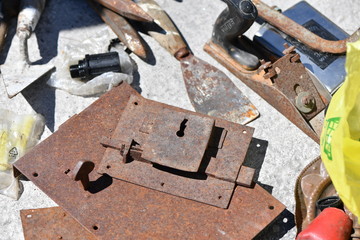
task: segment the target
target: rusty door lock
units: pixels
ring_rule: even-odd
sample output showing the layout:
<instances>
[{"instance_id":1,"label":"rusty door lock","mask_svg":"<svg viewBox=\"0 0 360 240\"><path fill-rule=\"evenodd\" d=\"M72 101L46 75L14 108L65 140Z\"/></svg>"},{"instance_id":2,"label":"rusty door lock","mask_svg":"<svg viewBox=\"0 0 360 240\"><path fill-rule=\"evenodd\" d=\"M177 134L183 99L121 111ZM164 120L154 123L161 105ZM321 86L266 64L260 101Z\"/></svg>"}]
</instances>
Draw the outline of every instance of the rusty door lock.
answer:
<instances>
[{"instance_id":1,"label":"rusty door lock","mask_svg":"<svg viewBox=\"0 0 360 240\"><path fill-rule=\"evenodd\" d=\"M71 239L75 239L84 228L98 239L141 239L151 237L157 239L197 239L219 237L219 228L226 233L226 238L239 239L252 239L284 210L285 206L257 184L252 184L253 170L242 165L253 133L253 128L181 109L145 99L127 84L122 83L101 97L84 111L68 120L52 135L15 163L15 167L32 181L81 225L72 224L73 219L64 217L47 221L55 215L64 213L60 211L43 212L32 218L27 218L27 224L43 227L35 239L55 239L61 237L65 238L75 232ZM54 220L60 229L52 228ZM236 184L248 185L252 187L244 187ZM70 225L71 229L62 228ZM39 220L46 225L38 224Z\"/></svg>"},{"instance_id":2,"label":"rusty door lock","mask_svg":"<svg viewBox=\"0 0 360 240\"><path fill-rule=\"evenodd\" d=\"M111 138L102 138L101 143L106 149L104 156L99 167L98 172L123 180L160 191L224 208L228 206L236 184L251 187L255 170L242 165L252 137L253 129L242 125L197 114L193 112L183 111L170 107L163 107L137 96L132 95L125 109ZM240 147L235 143L242 143Z\"/></svg>"}]
</instances>

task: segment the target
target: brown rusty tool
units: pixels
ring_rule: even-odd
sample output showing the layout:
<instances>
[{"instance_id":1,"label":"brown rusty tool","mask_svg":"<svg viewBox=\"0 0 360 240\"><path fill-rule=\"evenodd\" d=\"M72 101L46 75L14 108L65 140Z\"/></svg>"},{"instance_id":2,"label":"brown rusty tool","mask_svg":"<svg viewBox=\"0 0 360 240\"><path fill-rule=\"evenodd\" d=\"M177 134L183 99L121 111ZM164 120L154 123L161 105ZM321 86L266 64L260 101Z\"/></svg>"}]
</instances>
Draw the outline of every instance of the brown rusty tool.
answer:
<instances>
[{"instance_id":1,"label":"brown rusty tool","mask_svg":"<svg viewBox=\"0 0 360 240\"><path fill-rule=\"evenodd\" d=\"M122 43L130 50L139 57L143 59L147 59L147 51L142 38L138 33L125 18L111 10L96 3L90 0L89 2L102 19L114 32ZM132 3L137 6L137 8L141 9L136 4ZM103 2L102 0L97 2ZM121 2L117 3L118 4Z\"/></svg>"},{"instance_id":2,"label":"brown rusty tool","mask_svg":"<svg viewBox=\"0 0 360 240\"><path fill-rule=\"evenodd\" d=\"M133 20L145 22L152 22L153 20L150 16L137 5L133 2L130 0L115 0L117 1L111 0L95 0L93 1L97 2L107 8L125 17Z\"/></svg>"},{"instance_id":3,"label":"brown rusty tool","mask_svg":"<svg viewBox=\"0 0 360 240\"><path fill-rule=\"evenodd\" d=\"M205 45L204 49L213 57L280 112L316 142L319 142L319 134L321 130L321 124L316 124L321 112L329 102L328 97L322 94L317 88L312 77L301 62L299 54L295 53L295 48L286 45L283 54L286 55L274 62L259 61L259 66L257 69L253 61L249 62L249 58L243 58L243 56L255 56L250 59L256 59L261 53L254 54L251 50L255 47L252 42L242 35L251 25L257 15L256 7L252 4L250 0L244 0L239 6L234 4L232 0L226 0L228 7L220 15L216 21L213 33L212 40ZM238 48L242 50L234 51ZM315 125L319 127L316 130Z\"/></svg>"},{"instance_id":4,"label":"brown rusty tool","mask_svg":"<svg viewBox=\"0 0 360 240\"><path fill-rule=\"evenodd\" d=\"M89 183L87 190L74 180L72 172L79 161L92 161L97 169L104 163L105 153L111 148L118 152L115 164L104 165L106 169L110 170L118 164L140 164L155 165L155 170L170 174L177 174L179 178L203 181L205 179L194 179L180 171L173 172L159 167L153 163L132 160L145 144L140 146L136 142L138 133L134 132L134 141L131 141L132 135L128 136L127 142L116 141L113 137L120 129L123 118L130 118L128 106L149 108L154 114L163 113L164 109L187 115L214 120L215 124L223 122L225 130L234 123L181 109L144 99L126 83L122 83L101 97L84 111L68 120L51 136L42 142L26 155L15 163L16 168L26 176L82 225L99 239L251 239L276 218L284 209L283 205L257 184L252 188L240 186L236 186L228 208L224 209L140 186L105 175L100 175L95 171L88 173ZM132 127L145 136L157 127L157 123L142 120L151 119L152 114L146 114L134 122ZM236 142L226 142L227 136L222 148L234 146L242 147L242 143ZM142 172L142 168L138 168L132 173L147 179L147 172ZM252 133L241 132L241 130L250 131L249 127L241 126L238 135L245 136ZM148 143L166 145L166 140L153 142L149 134ZM184 132L184 136L179 138L186 138L188 129L192 120L188 119ZM219 164L226 159L218 149ZM178 146L168 145L168 152L172 152ZM174 136L178 137L176 133L181 130L184 125L179 124ZM164 187L172 182L164 182ZM220 201L219 195L213 195ZM213 194L204 190L205 194ZM126 146L131 142L131 148ZM156 182L161 186L161 180ZM51 232L56 229L46 229ZM123 157L127 158L125 163Z\"/></svg>"},{"instance_id":5,"label":"brown rusty tool","mask_svg":"<svg viewBox=\"0 0 360 240\"><path fill-rule=\"evenodd\" d=\"M1 67L1 76L8 94L9 98L13 97L32 83L48 73L54 68L54 64L50 61L44 64L39 64L37 61L31 62L29 56L38 49L28 49L28 43L30 38L33 34L42 13L45 7L46 0L33 0L31 1L20 1L19 11L16 32L16 40L13 40L6 58L5 63Z\"/></svg>"},{"instance_id":6,"label":"brown rusty tool","mask_svg":"<svg viewBox=\"0 0 360 240\"><path fill-rule=\"evenodd\" d=\"M150 31L148 32L155 40L178 60L180 61L184 80L190 100L196 111L221 118L238 123L243 124L247 123L258 117L259 113L253 104L243 94L225 74L218 69L204 61L194 56L187 46L174 24L164 10L153 0L140 0L135 2L146 12L151 16L154 20L165 32L161 32Z\"/></svg>"},{"instance_id":7,"label":"brown rusty tool","mask_svg":"<svg viewBox=\"0 0 360 240\"><path fill-rule=\"evenodd\" d=\"M307 227L315 218L321 211L321 209L318 209L316 204L319 199L323 199L330 196L338 196L337 192L326 170L324 165L321 160L321 157L317 157L317 158L308 164L301 172L298 177L296 181L295 190L295 199L296 203L295 214L295 218L297 230L297 233L299 233ZM344 209L353 222L353 232L351 236L353 240L357 240L360 239L360 226L357 217L352 213L344 205ZM340 206L343 204L339 204Z\"/></svg>"},{"instance_id":8,"label":"brown rusty tool","mask_svg":"<svg viewBox=\"0 0 360 240\"><path fill-rule=\"evenodd\" d=\"M346 54L346 42L353 42L357 41L360 37L360 28L356 31L348 38L343 40L333 41L324 39L313 33L284 15L279 12L275 9L267 5L260 0L252 0L257 9L260 17L270 24L272 25L286 34L293 37L299 41L305 44L309 47L318 51L339 54Z\"/></svg>"}]
</instances>

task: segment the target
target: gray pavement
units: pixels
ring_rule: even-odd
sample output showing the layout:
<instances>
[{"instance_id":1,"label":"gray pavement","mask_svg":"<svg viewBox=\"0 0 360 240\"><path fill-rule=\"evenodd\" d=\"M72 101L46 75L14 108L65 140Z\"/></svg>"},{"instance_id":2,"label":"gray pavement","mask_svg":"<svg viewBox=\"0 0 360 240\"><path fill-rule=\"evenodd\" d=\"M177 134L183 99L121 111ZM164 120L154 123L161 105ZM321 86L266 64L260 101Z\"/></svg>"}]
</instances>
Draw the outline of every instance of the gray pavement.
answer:
<instances>
[{"instance_id":1,"label":"gray pavement","mask_svg":"<svg viewBox=\"0 0 360 240\"><path fill-rule=\"evenodd\" d=\"M220 12L225 8L225 4L219 0L185 0L181 1L169 0L156 0L160 5L168 12L187 41L195 55L224 71L241 91L248 97L261 113L261 117L247 125L255 128L254 136L259 144L261 150L255 165L261 167L257 181L285 205L288 211L274 224L261 235L258 239L294 239L295 233L293 218L294 206L294 185L297 176L304 166L320 154L318 145L243 83L203 51L203 46L210 38L213 24ZM131 53L131 56L138 65L138 73L135 77L133 85L144 97L161 102L191 110L193 110L186 93L179 62L168 53L153 39L143 35L152 50L155 59L151 65L144 62ZM46 85L46 79L41 79L12 99L8 99L4 86L0 83L0 107L22 113L38 112L44 115L46 119L46 129L42 138L46 138L71 116L80 112L97 99L73 96L64 91L52 89ZM83 0L74 1L66 0L60 1L50 0L37 30L43 39L40 43L41 57L55 57L57 53L56 47L60 32L67 31L72 31L74 39L82 39L81 31L98 27L102 22ZM24 191L19 201L14 201L0 195L0 240L12 240L23 239L19 210L23 209L56 206L54 202L29 181L23 181ZM360 4L354 0L344 1L310 0L307 1L351 35L359 26L359 20ZM292 6L298 0L280 1L264 0L270 5L276 5L283 9ZM55 21L58 25L57 29L49 29L47 23ZM253 28L248 32L252 33L257 29ZM52 14L56 14L60 18L54 18Z\"/></svg>"}]
</instances>

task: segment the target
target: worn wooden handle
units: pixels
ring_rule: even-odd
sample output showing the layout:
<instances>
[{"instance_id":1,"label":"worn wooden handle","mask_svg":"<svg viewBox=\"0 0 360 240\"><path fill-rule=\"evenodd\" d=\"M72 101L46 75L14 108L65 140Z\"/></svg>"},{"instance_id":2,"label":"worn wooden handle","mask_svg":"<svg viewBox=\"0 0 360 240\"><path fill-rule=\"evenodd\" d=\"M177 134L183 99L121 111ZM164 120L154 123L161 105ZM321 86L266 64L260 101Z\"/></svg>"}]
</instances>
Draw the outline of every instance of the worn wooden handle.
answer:
<instances>
[{"instance_id":1,"label":"worn wooden handle","mask_svg":"<svg viewBox=\"0 0 360 240\"><path fill-rule=\"evenodd\" d=\"M172 21L163 9L153 0L140 0L136 1L139 6L154 19L154 22L160 26L166 33L162 33L151 31L148 33L163 47L174 56L178 59L180 59L185 56L189 54L189 51L186 44L184 40L181 36L176 27Z\"/></svg>"}]
</instances>

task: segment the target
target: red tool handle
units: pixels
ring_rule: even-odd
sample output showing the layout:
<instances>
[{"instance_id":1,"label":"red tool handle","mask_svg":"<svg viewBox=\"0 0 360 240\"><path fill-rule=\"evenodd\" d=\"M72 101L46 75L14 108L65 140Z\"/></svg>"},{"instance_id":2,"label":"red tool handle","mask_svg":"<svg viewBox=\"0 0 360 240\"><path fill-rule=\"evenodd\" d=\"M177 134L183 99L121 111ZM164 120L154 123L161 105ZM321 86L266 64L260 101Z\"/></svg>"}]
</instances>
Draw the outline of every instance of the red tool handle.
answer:
<instances>
[{"instance_id":1,"label":"red tool handle","mask_svg":"<svg viewBox=\"0 0 360 240\"><path fill-rule=\"evenodd\" d=\"M352 230L352 221L345 212L339 209L330 207L323 210L310 224L310 225L297 236L296 240L349 240Z\"/></svg>"}]
</instances>

